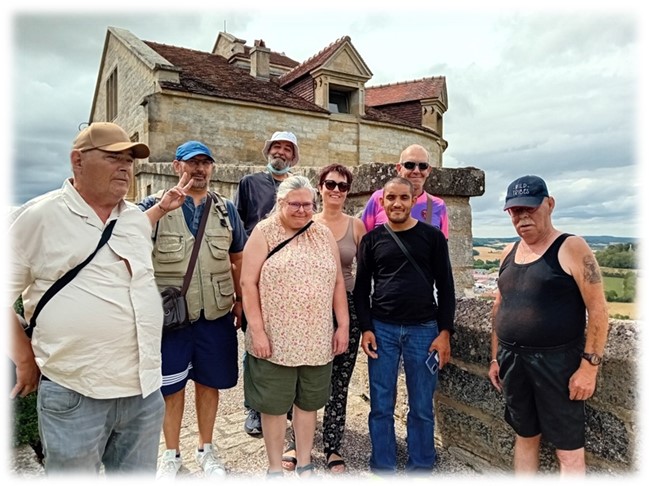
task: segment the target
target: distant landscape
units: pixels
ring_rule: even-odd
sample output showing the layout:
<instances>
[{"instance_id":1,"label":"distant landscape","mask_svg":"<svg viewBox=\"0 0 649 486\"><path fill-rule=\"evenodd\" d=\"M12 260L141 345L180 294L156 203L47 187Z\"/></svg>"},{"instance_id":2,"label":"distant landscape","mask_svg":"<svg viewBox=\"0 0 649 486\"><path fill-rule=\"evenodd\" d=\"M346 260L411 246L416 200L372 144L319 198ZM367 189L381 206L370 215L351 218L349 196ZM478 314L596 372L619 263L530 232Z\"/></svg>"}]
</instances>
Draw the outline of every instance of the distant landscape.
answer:
<instances>
[{"instance_id":1,"label":"distant landscape","mask_svg":"<svg viewBox=\"0 0 649 486\"><path fill-rule=\"evenodd\" d=\"M502 251L507 244L516 241L519 237L497 238L479 238L473 238L474 262L485 262L486 267L491 267L488 272L497 272L498 265ZM632 277L637 278L637 269L622 269L602 266L606 294L613 291L619 295L623 292L625 283L624 274L632 271ZM594 252L601 251L612 245L632 243L637 249L638 238L605 236L583 236ZM616 318L639 319L639 306L635 297L632 302L618 302L608 301L609 316Z\"/></svg>"},{"instance_id":2,"label":"distant landscape","mask_svg":"<svg viewBox=\"0 0 649 486\"><path fill-rule=\"evenodd\" d=\"M593 250L603 248L611 244L624 243L631 243L638 244L639 238L609 236L603 235L605 236L582 236ZM519 239L518 237L490 238L473 237L473 246L492 246L494 245L510 243Z\"/></svg>"}]
</instances>

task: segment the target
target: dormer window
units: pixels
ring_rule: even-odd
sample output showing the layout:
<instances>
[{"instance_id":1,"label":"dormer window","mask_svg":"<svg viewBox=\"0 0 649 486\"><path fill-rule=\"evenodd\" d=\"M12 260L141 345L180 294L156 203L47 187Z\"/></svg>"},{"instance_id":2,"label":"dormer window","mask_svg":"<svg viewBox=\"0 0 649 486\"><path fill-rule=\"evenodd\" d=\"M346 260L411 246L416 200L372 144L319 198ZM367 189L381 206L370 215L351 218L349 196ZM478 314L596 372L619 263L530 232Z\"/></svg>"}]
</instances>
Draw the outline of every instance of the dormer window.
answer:
<instances>
[{"instance_id":1,"label":"dormer window","mask_svg":"<svg viewBox=\"0 0 649 486\"><path fill-rule=\"evenodd\" d=\"M329 103L328 108L331 113L350 113L350 106L349 93L341 92L330 88L329 95Z\"/></svg>"}]
</instances>

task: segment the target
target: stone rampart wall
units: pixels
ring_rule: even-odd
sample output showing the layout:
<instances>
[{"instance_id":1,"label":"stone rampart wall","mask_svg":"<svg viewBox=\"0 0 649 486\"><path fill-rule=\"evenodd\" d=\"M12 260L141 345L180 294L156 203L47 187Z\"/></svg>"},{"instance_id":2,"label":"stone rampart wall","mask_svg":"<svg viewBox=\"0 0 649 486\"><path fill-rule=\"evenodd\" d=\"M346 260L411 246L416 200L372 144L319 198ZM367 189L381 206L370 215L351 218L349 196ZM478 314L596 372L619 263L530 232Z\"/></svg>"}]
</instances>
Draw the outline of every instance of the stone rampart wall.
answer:
<instances>
[{"instance_id":1,"label":"stone rampart wall","mask_svg":"<svg viewBox=\"0 0 649 486\"><path fill-rule=\"evenodd\" d=\"M504 404L502 396L491 384L487 376L490 359L491 302L479 299L462 299L457 302L456 333L452 340L452 363L442 371L435 401L437 421L436 434L443 443L478 468L512 470L514 433L504 419ZM612 320L604 360L599 373L596 392L586 403L586 453L589 470L599 472L633 472L637 468L635 455L637 446L637 409L639 402L637 353L639 348L637 322ZM553 449L542 442L541 470L554 471L558 468Z\"/></svg>"}]
</instances>

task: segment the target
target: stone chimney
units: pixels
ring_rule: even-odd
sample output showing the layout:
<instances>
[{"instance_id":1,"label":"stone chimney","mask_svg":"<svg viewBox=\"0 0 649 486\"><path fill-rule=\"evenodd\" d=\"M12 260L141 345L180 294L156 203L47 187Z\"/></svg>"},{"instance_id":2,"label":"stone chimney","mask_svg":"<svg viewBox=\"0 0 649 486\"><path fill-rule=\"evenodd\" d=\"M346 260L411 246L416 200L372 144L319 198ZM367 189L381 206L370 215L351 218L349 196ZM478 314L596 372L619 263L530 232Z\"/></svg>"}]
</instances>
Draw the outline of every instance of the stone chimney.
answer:
<instances>
[{"instance_id":1,"label":"stone chimney","mask_svg":"<svg viewBox=\"0 0 649 486\"><path fill-rule=\"evenodd\" d=\"M263 40L254 40L254 46L250 51L250 74L254 77L259 79L268 81L270 78L270 49L266 48L265 44Z\"/></svg>"}]
</instances>

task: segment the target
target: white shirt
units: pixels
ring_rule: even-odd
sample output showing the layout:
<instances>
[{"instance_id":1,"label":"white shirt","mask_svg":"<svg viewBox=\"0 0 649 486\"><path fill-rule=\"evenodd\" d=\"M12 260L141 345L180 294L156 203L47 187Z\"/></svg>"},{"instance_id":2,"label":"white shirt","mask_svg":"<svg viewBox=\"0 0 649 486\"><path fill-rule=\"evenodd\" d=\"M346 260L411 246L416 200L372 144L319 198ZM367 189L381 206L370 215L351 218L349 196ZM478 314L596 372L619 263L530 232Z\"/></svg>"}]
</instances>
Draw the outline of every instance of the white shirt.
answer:
<instances>
[{"instance_id":1,"label":"white shirt","mask_svg":"<svg viewBox=\"0 0 649 486\"><path fill-rule=\"evenodd\" d=\"M113 210L107 222L118 219L108 242L68 285L58 292L43 308L38 317L32 340L36 361L42 373L56 383L89 397L101 399L141 395L146 396L161 387L161 353L160 349L163 315L160 295L155 282L151 257L152 247L150 221L134 204L122 201ZM9 232L11 250L9 296L12 303L22 292L26 321L30 321L36 305L47 289L69 270L87 258L96 248L105 225L68 180L60 190L50 192L27 203L12 214Z\"/></svg>"}]
</instances>

